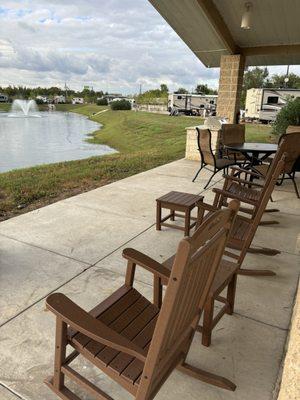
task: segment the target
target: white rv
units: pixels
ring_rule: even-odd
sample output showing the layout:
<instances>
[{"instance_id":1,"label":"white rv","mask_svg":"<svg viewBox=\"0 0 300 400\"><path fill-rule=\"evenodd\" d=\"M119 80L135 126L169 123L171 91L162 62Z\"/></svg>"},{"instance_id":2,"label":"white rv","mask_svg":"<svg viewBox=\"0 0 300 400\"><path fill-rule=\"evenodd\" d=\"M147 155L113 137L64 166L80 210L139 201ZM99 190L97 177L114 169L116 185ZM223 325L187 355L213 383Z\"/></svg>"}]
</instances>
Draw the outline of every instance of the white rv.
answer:
<instances>
[{"instance_id":1,"label":"white rv","mask_svg":"<svg viewBox=\"0 0 300 400\"><path fill-rule=\"evenodd\" d=\"M76 97L72 98L72 103L73 105L78 104L84 104L84 98L79 97Z\"/></svg>"},{"instance_id":2,"label":"white rv","mask_svg":"<svg viewBox=\"0 0 300 400\"><path fill-rule=\"evenodd\" d=\"M253 88L248 90L246 96L245 113L245 118L249 120L256 120L267 123L275 120L277 114L281 109L285 105L289 99L300 97L300 89L279 89L257 88Z\"/></svg>"},{"instance_id":3,"label":"white rv","mask_svg":"<svg viewBox=\"0 0 300 400\"><path fill-rule=\"evenodd\" d=\"M215 114L218 95L193 94L182 94L172 93L168 95L168 110L171 115L175 115L179 113L183 113L187 115L202 115L208 114L212 115Z\"/></svg>"}]
</instances>

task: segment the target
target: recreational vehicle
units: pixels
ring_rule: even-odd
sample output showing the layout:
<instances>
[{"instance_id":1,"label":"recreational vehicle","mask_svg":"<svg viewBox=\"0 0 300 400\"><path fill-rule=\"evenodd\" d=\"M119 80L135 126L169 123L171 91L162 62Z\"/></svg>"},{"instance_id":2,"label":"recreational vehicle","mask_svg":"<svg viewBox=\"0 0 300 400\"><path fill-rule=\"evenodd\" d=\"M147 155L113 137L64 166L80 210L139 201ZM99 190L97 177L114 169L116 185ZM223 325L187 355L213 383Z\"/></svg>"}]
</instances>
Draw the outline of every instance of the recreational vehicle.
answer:
<instances>
[{"instance_id":1,"label":"recreational vehicle","mask_svg":"<svg viewBox=\"0 0 300 400\"><path fill-rule=\"evenodd\" d=\"M168 95L168 110L171 115L175 115L179 113L183 113L187 115L200 115L204 116L209 115L214 115L216 110L217 99L218 95L193 94L181 94L173 93Z\"/></svg>"},{"instance_id":2,"label":"recreational vehicle","mask_svg":"<svg viewBox=\"0 0 300 400\"><path fill-rule=\"evenodd\" d=\"M247 90L246 98L245 111L245 118L249 120L257 120L262 122L267 123L271 122L275 120L277 114L287 102L289 99L293 99L300 96L300 89L281 89L255 88Z\"/></svg>"},{"instance_id":3,"label":"recreational vehicle","mask_svg":"<svg viewBox=\"0 0 300 400\"><path fill-rule=\"evenodd\" d=\"M84 104L84 98L79 97L76 97L72 98L72 102L73 106L75 104Z\"/></svg>"}]
</instances>

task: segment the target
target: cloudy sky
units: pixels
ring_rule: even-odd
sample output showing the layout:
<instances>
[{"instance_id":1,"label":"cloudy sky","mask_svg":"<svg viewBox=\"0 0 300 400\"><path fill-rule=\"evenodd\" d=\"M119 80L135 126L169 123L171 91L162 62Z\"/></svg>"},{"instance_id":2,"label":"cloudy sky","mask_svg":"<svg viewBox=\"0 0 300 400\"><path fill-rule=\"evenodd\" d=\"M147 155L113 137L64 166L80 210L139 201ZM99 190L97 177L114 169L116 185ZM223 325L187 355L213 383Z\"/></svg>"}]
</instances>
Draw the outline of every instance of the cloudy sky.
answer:
<instances>
[{"instance_id":1,"label":"cloudy sky","mask_svg":"<svg viewBox=\"0 0 300 400\"><path fill-rule=\"evenodd\" d=\"M54 85L63 86L66 81L70 88L80 89L85 85L111 92L136 93L141 83L144 90L157 87L161 83L167 83L172 90L182 86L191 89L198 83L206 83L210 86L217 87L219 69L206 69L146 0L0 0L0 86L5 85L50 86ZM286 67L272 68L272 72L284 72ZM290 71L299 72L299 67L292 67Z\"/></svg>"}]
</instances>

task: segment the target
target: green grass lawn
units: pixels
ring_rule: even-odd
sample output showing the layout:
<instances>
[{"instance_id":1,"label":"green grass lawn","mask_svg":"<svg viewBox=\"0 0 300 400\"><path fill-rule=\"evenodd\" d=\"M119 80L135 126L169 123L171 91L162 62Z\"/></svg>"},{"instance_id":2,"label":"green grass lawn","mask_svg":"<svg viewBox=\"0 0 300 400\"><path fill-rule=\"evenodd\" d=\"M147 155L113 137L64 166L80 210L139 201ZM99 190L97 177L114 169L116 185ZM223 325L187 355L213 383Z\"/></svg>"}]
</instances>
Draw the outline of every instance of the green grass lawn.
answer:
<instances>
[{"instance_id":1,"label":"green grass lawn","mask_svg":"<svg viewBox=\"0 0 300 400\"><path fill-rule=\"evenodd\" d=\"M56 201L106 184L166 163L183 157L185 150L185 127L201 124L202 120L196 117L170 117L166 115L153 114L144 112L120 111L109 111L95 115L108 107L93 105L59 105L57 109L63 111L74 111L87 116L103 125L102 129L93 133L88 140L94 143L107 144L120 152L112 155L40 166L18 170L0 174L0 219L4 219L42 206ZM247 141L271 141L270 128L265 126L247 125Z\"/></svg>"}]
</instances>

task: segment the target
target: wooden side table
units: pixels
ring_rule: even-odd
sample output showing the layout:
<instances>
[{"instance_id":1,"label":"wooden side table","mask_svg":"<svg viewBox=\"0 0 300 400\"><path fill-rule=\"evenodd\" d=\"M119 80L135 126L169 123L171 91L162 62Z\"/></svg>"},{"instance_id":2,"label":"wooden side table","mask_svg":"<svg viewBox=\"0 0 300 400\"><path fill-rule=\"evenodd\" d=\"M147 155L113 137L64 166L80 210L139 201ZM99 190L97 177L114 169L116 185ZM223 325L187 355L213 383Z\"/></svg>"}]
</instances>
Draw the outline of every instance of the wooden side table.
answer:
<instances>
[{"instance_id":1,"label":"wooden side table","mask_svg":"<svg viewBox=\"0 0 300 400\"><path fill-rule=\"evenodd\" d=\"M191 230L197 223L198 218L202 218L204 210L198 206L199 202L203 202L203 196L196 195L188 193L172 191L157 199L156 200L157 204L156 221L156 229L161 231L161 226L165 226L181 230L184 230L185 236L189 236ZM165 222L169 219L174 222L175 217L183 218L185 219L185 223L184 227L178 226L174 224L170 224ZM163 207L170 210L170 214L162 218L162 211ZM198 209L197 214L197 218L191 216L191 212L196 206ZM180 212L184 214L178 214L177 212Z\"/></svg>"}]
</instances>

